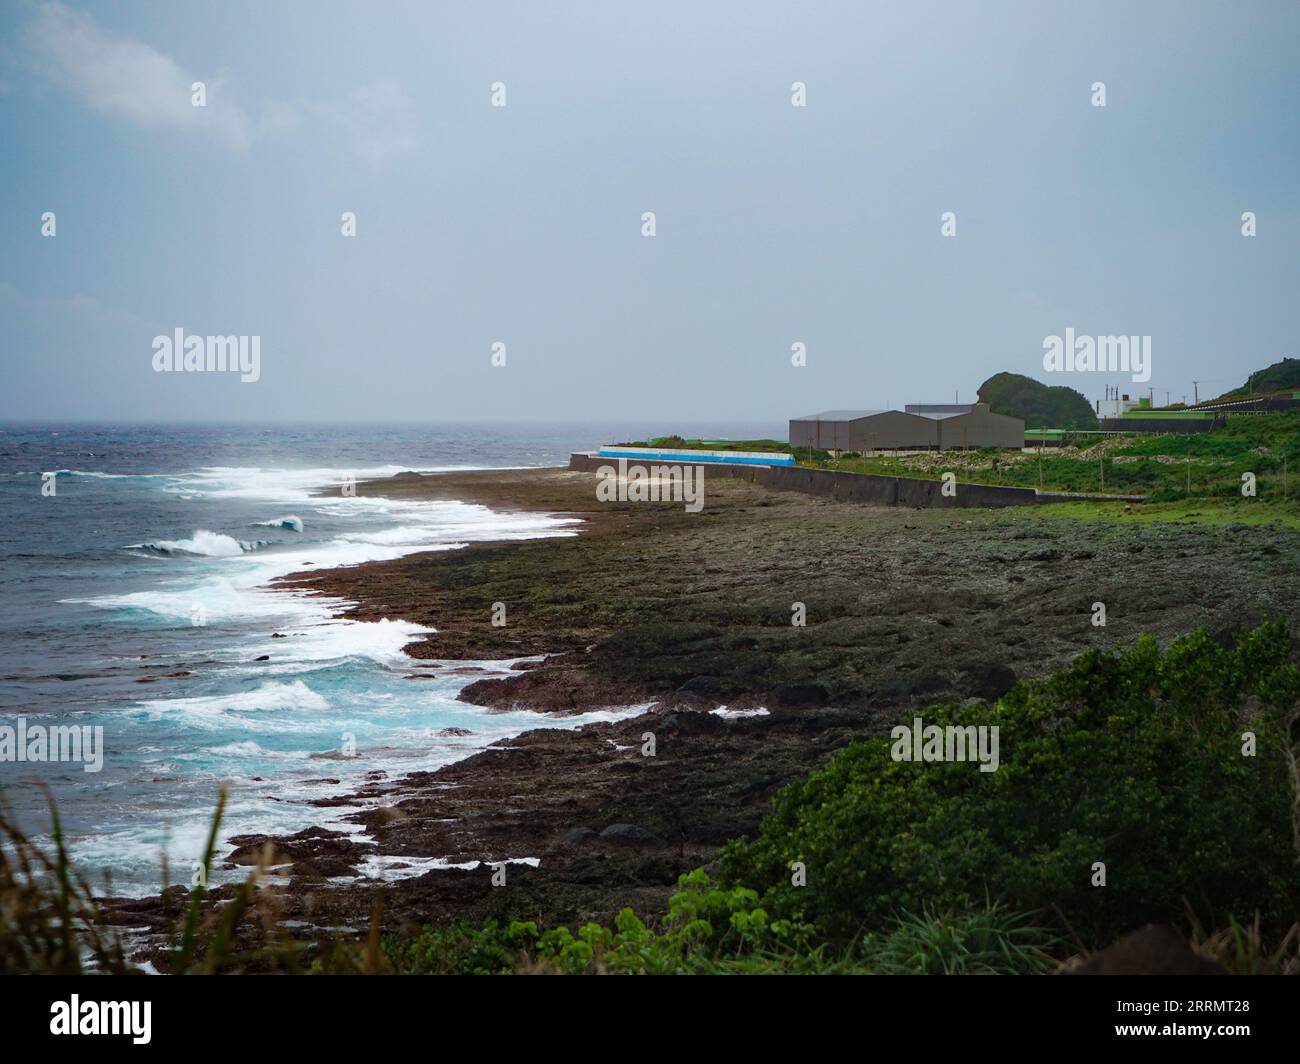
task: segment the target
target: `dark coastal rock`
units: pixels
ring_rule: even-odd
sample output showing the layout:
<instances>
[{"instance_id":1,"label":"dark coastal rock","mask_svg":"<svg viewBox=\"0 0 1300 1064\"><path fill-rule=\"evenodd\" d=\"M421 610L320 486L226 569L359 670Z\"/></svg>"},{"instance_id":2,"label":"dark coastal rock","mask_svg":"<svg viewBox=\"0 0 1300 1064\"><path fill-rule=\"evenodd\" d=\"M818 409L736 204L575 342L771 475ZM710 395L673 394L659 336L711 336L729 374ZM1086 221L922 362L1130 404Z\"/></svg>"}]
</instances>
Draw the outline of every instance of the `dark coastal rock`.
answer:
<instances>
[{"instance_id":1,"label":"dark coastal rock","mask_svg":"<svg viewBox=\"0 0 1300 1064\"><path fill-rule=\"evenodd\" d=\"M666 887L675 888L683 870L679 862L661 855L655 855L646 858L636 865L635 879L642 883Z\"/></svg>"},{"instance_id":2,"label":"dark coastal rock","mask_svg":"<svg viewBox=\"0 0 1300 1064\"><path fill-rule=\"evenodd\" d=\"M192 675L191 671L180 670L171 673L150 675L138 678L135 682L140 683L147 683L154 682L161 679L176 678L184 678Z\"/></svg>"},{"instance_id":3,"label":"dark coastal rock","mask_svg":"<svg viewBox=\"0 0 1300 1064\"><path fill-rule=\"evenodd\" d=\"M358 866L374 849L373 842L314 825L289 836L276 838L263 835L244 835L232 837L229 841L235 848L225 859L225 867L251 867L264 863L282 874L286 865L293 876L319 877L356 875Z\"/></svg>"},{"instance_id":4,"label":"dark coastal rock","mask_svg":"<svg viewBox=\"0 0 1300 1064\"><path fill-rule=\"evenodd\" d=\"M925 696L936 695L949 689L949 683L940 672L929 670L917 670L896 676L885 685L881 693L885 702L911 701Z\"/></svg>"},{"instance_id":5,"label":"dark coastal rock","mask_svg":"<svg viewBox=\"0 0 1300 1064\"><path fill-rule=\"evenodd\" d=\"M469 729L458 727L447 727L439 730L436 735L440 737L461 737L470 736L475 733Z\"/></svg>"},{"instance_id":6,"label":"dark coastal rock","mask_svg":"<svg viewBox=\"0 0 1300 1064\"><path fill-rule=\"evenodd\" d=\"M582 669L566 667L545 667L505 677L479 680L469 684L458 693L458 700L499 710L527 710L558 715L573 715L604 707L624 706L648 699L634 688Z\"/></svg>"},{"instance_id":7,"label":"dark coastal rock","mask_svg":"<svg viewBox=\"0 0 1300 1064\"><path fill-rule=\"evenodd\" d=\"M1152 924L1128 935L1094 956L1070 973L1084 975L1227 975L1227 971L1217 962L1194 951L1175 929L1167 925Z\"/></svg>"},{"instance_id":8,"label":"dark coastal rock","mask_svg":"<svg viewBox=\"0 0 1300 1064\"><path fill-rule=\"evenodd\" d=\"M711 865L723 841L756 832L776 790L817 770L852 740L883 737L900 718L941 701L997 697L1015 681L1059 669L1083 650L1127 646L1138 627L1164 642L1202 625L1215 632L1256 606L1300 619L1300 534L1287 530L1222 538L1214 528L1109 525L971 510L955 523L950 511L878 509L781 492L709 473L706 521L675 506L608 506L595 501L591 474L528 470L455 473L387 482L370 490L414 500L449 500L582 517L581 535L523 542L484 543L359 566L297 574L284 584L349 602L353 620L399 617L437 629L406 647L411 658L473 681L459 697L490 709L527 708L563 714L655 702L652 712L568 730L540 726L436 771L358 782L353 793L321 800L369 836L273 840L278 854L292 858L290 886L277 896L285 918L363 935L374 910L375 883L323 884L309 873L358 871L373 854L411 864L433 856L452 863L535 857L542 867L510 864L508 888L494 888L489 868L439 868L384 884L384 931L414 934L422 925L535 918L547 926L612 920L625 905L647 918L665 911L679 873ZM117 915L126 926L155 926L162 901L124 903ZM541 657L509 676L446 663ZM1119 623L1098 630L1087 623L1087 605L1100 599ZM706 711L718 705L771 708L766 716L723 718ZM630 846L581 828L595 824L633 827ZM486 620L492 601L510 603L509 625L494 629ZM1021 550L1060 550L1058 564L1024 564ZM779 704L773 692L822 687L820 695ZM808 627L789 625L791 601L808 604ZM657 757L639 754L646 730L657 735ZM1273 542L1281 553L1261 563L1255 552ZM396 806L406 815L387 820L379 809Z\"/></svg>"},{"instance_id":9,"label":"dark coastal rock","mask_svg":"<svg viewBox=\"0 0 1300 1064\"><path fill-rule=\"evenodd\" d=\"M1027 561L1051 562L1060 560L1062 556L1062 552L1054 549L1044 549L1026 553L1023 557Z\"/></svg>"},{"instance_id":10,"label":"dark coastal rock","mask_svg":"<svg viewBox=\"0 0 1300 1064\"><path fill-rule=\"evenodd\" d=\"M657 704L663 707L669 707L688 712L704 712L717 707L720 703L719 698L701 695L680 688Z\"/></svg>"},{"instance_id":11,"label":"dark coastal rock","mask_svg":"<svg viewBox=\"0 0 1300 1064\"><path fill-rule=\"evenodd\" d=\"M661 845L660 840L655 834L634 824L622 823L610 825L601 831L599 837L604 841L624 846L643 847Z\"/></svg>"},{"instance_id":12,"label":"dark coastal rock","mask_svg":"<svg viewBox=\"0 0 1300 1064\"><path fill-rule=\"evenodd\" d=\"M1003 663L985 661L962 666L959 670L960 679L959 685L968 695L988 701L995 701L1010 691L1015 685L1018 679L1014 671Z\"/></svg>"},{"instance_id":13,"label":"dark coastal rock","mask_svg":"<svg viewBox=\"0 0 1300 1064\"><path fill-rule=\"evenodd\" d=\"M295 861L288 871L290 876L300 879L317 880L336 878L354 877L358 875L357 863L348 857L336 854L317 854L309 860Z\"/></svg>"},{"instance_id":14,"label":"dark coastal rock","mask_svg":"<svg viewBox=\"0 0 1300 1064\"><path fill-rule=\"evenodd\" d=\"M693 677L679 687L675 694L682 697L691 696L697 696L702 699L713 700L715 704L723 695L726 689L721 680L717 676L703 675Z\"/></svg>"},{"instance_id":15,"label":"dark coastal rock","mask_svg":"<svg viewBox=\"0 0 1300 1064\"><path fill-rule=\"evenodd\" d=\"M677 712L665 715L648 723L646 728L657 735L661 732L689 736L717 735L728 731L729 721L710 712L698 711L679 707Z\"/></svg>"},{"instance_id":16,"label":"dark coastal rock","mask_svg":"<svg viewBox=\"0 0 1300 1064\"><path fill-rule=\"evenodd\" d=\"M785 709L794 709L825 706L828 702L829 694L823 685L812 683L784 683L776 686L771 694L775 706Z\"/></svg>"}]
</instances>

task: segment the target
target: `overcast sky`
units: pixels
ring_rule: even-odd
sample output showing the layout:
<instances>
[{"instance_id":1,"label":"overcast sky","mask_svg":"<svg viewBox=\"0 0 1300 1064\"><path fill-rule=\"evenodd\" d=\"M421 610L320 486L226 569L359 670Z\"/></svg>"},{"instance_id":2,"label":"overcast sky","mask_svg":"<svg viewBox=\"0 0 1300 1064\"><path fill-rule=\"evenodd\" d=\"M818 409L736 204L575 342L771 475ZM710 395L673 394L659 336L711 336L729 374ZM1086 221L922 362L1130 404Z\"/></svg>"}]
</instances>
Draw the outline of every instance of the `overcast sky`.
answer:
<instances>
[{"instance_id":1,"label":"overcast sky","mask_svg":"<svg viewBox=\"0 0 1300 1064\"><path fill-rule=\"evenodd\" d=\"M1106 383L1133 392L1215 395L1280 357L1300 355L1293 310L1300 285L1300 3L814 3L776 2L410 3L17 3L0 13L0 416L84 418L778 420L820 409L968 399L990 373L1013 370L1100 396ZM1150 334L1153 364L1149 385L1118 375L1043 373L1043 339L1070 327L1080 334ZM260 336L261 378L153 372L152 339L174 332ZM340 234L342 212L356 212L357 237ZM192 82L206 83L207 107L191 106ZM956 212L957 236L941 236L942 212ZM1242 236L1242 212L1256 212L1258 236ZM792 83L805 82L807 107L792 107ZM790 365L795 342L807 344L807 366ZM506 366L491 366L492 343L506 344ZM644 211L655 211L657 235L642 236ZM492 107L492 83L505 84L506 107ZM56 213L56 236L41 235L45 211Z\"/></svg>"}]
</instances>

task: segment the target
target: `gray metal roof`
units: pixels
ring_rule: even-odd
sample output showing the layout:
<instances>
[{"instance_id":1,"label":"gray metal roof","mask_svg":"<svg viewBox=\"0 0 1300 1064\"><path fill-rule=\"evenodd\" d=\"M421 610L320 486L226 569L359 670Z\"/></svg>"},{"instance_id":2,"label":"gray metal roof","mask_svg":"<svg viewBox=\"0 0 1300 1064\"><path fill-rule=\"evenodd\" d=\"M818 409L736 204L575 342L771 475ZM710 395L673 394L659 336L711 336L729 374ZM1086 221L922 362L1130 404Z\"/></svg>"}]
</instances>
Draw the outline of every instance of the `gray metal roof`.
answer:
<instances>
[{"instance_id":1,"label":"gray metal roof","mask_svg":"<svg viewBox=\"0 0 1300 1064\"><path fill-rule=\"evenodd\" d=\"M850 421L862 419L893 411L881 410L833 410L807 415L792 419L794 421Z\"/></svg>"},{"instance_id":2,"label":"gray metal roof","mask_svg":"<svg viewBox=\"0 0 1300 1064\"><path fill-rule=\"evenodd\" d=\"M948 415L971 412L977 404L968 404L954 403L952 404L906 404L905 412L924 416L937 415Z\"/></svg>"}]
</instances>

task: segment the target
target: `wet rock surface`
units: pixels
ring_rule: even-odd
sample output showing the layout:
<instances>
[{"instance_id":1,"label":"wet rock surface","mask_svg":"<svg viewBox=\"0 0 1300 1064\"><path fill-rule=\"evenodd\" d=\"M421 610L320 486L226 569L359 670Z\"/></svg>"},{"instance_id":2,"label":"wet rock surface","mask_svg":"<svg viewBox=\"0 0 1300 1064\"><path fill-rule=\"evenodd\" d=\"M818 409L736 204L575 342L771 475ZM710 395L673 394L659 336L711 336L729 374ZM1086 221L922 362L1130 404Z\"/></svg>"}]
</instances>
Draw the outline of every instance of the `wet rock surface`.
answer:
<instances>
[{"instance_id":1,"label":"wet rock surface","mask_svg":"<svg viewBox=\"0 0 1300 1064\"><path fill-rule=\"evenodd\" d=\"M471 680L460 697L486 709L529 708L560 717L597 708L650 704L640 715L570 731L540 727L435 772L369 781L352 796L319 799L319 806L365 806L348 818L365 832L354 837L316 827L287 838L244 837L227 861L252 863L267 843L283 862L276 901L285 917L316 927L364 929L374 910L376 861L408 876L383 882L383 922L388 931L492 916L558 923L610 918L626 905L648 915L664 909L678 874L712 861L723 841L756 830L776 789L822 765L853 738L883 734L901 717L936 702L998 698L1018 679L1057 670L1084 649L1124 646L1146 631L1165 642L1199 626L1230 635L1277 611L1300 623L1300 534L1279 528L1047 519L1030 508L994 511L885 509L775 492L707 472L704 511L687 514L679 504L597 504L592 475L550 469L410 476L358 487L363 492L573 514L584 518L580 536L526 542L486 543L345 569L297 574L286 585L352 600L356 619L401 618L438 628L408 649L415 666L434 663ZM167 898L120 903L123 923L160 925ZM471 672L471 662L548 655L505 678ZM540 859L506 866L506 886L492 886L492 862ZM492 603L506 603L508 624L492 627ZM710 711L722 706L767 714L723 717ZM1092 625L1095 602L1106 604L1107 626ZM654 736L654 756L643 755L647 732ZM802 602L805 624L790 623Z\"/></svg>"},{"instance_id":2,"label":"wet rock surface","mask_svg":"<svg viewBox=\"0 0 1300 1064\"><path fill-rule=\"evenodd\" d=\"M1153 924L1127 935L1092 957L1069 973L1080 975L1227 975L1227 971L1220 963L1193 950L1180 933L1172 927Z\"/></svg>"}]
</instances>

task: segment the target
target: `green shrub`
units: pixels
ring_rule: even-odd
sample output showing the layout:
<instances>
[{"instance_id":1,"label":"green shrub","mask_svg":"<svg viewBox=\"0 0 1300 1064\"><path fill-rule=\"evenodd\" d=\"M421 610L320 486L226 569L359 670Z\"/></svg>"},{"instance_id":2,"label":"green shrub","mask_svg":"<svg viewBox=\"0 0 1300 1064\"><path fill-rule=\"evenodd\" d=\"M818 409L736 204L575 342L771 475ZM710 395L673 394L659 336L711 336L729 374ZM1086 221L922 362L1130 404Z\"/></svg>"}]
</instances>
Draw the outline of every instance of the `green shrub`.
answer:
<instances>
[{"instance_id":1,"label":"green shrub","mask_svg":"<svg viewBox=\"0 0 1300 1064\"><path fill-rule=\"evenodd\" d=\"M383 949L390 969L403 974L499 974L552 972L562 974L651 974L821 972L841 969L841 963L824 960L820 949L810 947L811 928L788 921L770 920L758 903L758 893L742 887L717 889L702 869L680 876L681 890L671 898L668 912L654 926L646 924L630 909L623 909L610 927L590 922L574 933L564 926L540 932L532 920L503 926L490 919L477 928L462 923L446 929L424 928L414 940L388 938Z\"/></svg>"},{"instance_id":2,"label":"green shrub","mask_svg":"<svg viewBox=\"0 0 1300 1064\"><path fill-rule=\"evenodd\" d=\"M852 974L1031 974L1046 971L1056 964L1048 952L1058 941L1026 916L988 902L966 913L905 914L891 922L889 931L831 953L825 945L813 945L814 929L809 925L769 918L753 889L715 887L702 869L681 876L682 890L671 899L668 913L653 928L625 908L610 927L588 922L575 935L565 926L539 933L535 922L501 925L489 918L478 929L463 924L437 931L426 927L412 942L389 938L385 950L390 970L406 974Z\"/></svg>"},{"instance_id":3,"label":"green shrub","mask_svg":"<svg viewBox=\"0 0 1300 1064\"><path fill-rule=\"evenodd\" d=\"M1266 623L1226 650L1200 630L1161 651L1149 635L1121 654L1086 652L1066 670L1045 679L1021 683L995 706L937 707L922 715L927 724L996 725L1000 730L1000 769L986 773L970 762L913 763L892 761L890 739L854 743L824 770L781 791L756 838L730 843L722 857L723 882L760 886L764 908L775 917L813 922L821 933L847 942L862 929L880 928L897 912L924 912L927 905L970 910L990 894L1017 909L1051 913L1059 927L1098 945L1149 920L1182 920L1189 909L1209 927L1259 912L1266 930L1288 926L1300 910L1300 870L1292 839L1286 712L1300 699L1300 673L1290 659L1290 634L1281 620ZM791 886L791 862L806 865L807 886ZM1257 735L1257 756L1243 756L1243 731ZM1105 862L1106 886L1092 886L1094 862Z\"/></svg>"},{"instance_id":4,"label":"green shrub","mask_svg":"<svg viewBox=\"0 0 1300 1064\"><path fill-rule=\"evenodd\" d=\"M952 975L957 974L1040 974L1057 966L1050 952L1060 944L1058 938L1032 922L1034 914L1016 914L995 901L978 908L958 913L928 909L918 914L902 913L893 932L866 935L861 948L863 963L878 974Z\"/></svg>"},{"instance_id":5,"label":"green shrub","mask_svg":"<svg viewBox=\"0 0 1300 1064\"><path fill-rule=\"evenodd\" d=\"M534 945L539 934L534 922L514 922L504 926L489 918L477 929L463 922L438 931L426 926L413 940L391 937L384 942L384 954L393 970L406 974L508 974L514 972L524 951Z\"/></svg>"}]
</instances>

